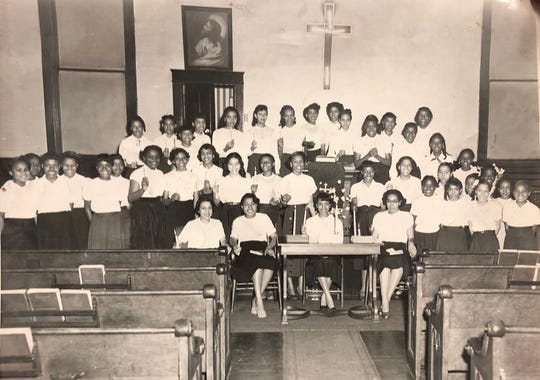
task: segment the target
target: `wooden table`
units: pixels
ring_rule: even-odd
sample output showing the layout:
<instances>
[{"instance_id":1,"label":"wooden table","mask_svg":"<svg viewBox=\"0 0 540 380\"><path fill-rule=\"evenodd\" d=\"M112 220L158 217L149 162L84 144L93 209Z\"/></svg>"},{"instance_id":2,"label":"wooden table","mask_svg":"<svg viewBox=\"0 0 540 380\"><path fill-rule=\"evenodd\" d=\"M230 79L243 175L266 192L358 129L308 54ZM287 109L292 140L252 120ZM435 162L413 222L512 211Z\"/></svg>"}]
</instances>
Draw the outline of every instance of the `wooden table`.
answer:
<instances>
[{"instance_id":1,"label":"wooden table","mask_svg":"<svg viewBox=\"0 0 540 380\"><path fill-rule=\"evenodd\" d=\"M363 308L368 309L372 320L379 321L376 285L377 278L376 273L376 266L380 249L381 243L375 242L361 242L363 243L345 244L281 244L282 271L283 286L286 290L288 273L287 272L287 260L289 256L363 256L365 255L370 256L368 275L368 296L365 298ZM283 302L282 307L282 324L288 324L287 292L285 289L282 293ZM351 310L359 308L355 307L348 311L351 317Z\"/></svg>"}]
</instances>

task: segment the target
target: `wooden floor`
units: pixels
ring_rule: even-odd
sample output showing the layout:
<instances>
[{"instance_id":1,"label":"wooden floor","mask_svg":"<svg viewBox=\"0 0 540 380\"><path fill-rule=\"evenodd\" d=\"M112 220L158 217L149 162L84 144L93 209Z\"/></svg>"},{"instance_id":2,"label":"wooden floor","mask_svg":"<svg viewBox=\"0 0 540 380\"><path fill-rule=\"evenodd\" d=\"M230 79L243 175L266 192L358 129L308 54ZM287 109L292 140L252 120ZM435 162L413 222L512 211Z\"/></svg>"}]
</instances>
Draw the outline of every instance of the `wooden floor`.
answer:
<instances>
[{"instance_id":1,"label":"wooden floor","mask_svg":"<svg viewBox=\"0 0 540 380\"><path fill-rule=\"evenodd\" d=\"M234 312L231 316L231 347L232 361L228 379L233 380L255 379L259 380L298 379L336 380L340 379L378 379L407 380L412 379L407 368L405 355L404 300L393 300L391 304L391 314L389 319L378 322L356 320L344 315L334 317L312 316L306 319L290 321L288 325L281 325L279 309L275 301L265 301L268 318L259 319L249 313L250 302L249 298L240 298ZM359 303L358 301L346 300L344 308L346 309ZM306 306L317 310L318 305L314 302Z\"/></svg>"}]
</instances>

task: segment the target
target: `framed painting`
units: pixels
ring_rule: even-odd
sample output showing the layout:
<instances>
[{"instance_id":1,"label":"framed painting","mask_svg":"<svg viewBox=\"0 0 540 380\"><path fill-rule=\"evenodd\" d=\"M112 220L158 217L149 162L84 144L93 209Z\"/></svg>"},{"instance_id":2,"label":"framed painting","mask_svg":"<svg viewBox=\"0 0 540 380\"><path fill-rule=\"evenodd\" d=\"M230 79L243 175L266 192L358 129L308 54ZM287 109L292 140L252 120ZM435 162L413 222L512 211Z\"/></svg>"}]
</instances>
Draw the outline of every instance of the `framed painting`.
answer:
<instances>
[{"instance_id":1,"label":"framed painting","mask_svg":"<svg viewBox=\"0 0 540 380\"><path fill-rule=\"evenodd\" d=\"M232 58L232 8L221 8L190 6L182 6L182 24L185 70L192 70L202 69L232 71L233 67Z\"/></svg>"}]
</instances>

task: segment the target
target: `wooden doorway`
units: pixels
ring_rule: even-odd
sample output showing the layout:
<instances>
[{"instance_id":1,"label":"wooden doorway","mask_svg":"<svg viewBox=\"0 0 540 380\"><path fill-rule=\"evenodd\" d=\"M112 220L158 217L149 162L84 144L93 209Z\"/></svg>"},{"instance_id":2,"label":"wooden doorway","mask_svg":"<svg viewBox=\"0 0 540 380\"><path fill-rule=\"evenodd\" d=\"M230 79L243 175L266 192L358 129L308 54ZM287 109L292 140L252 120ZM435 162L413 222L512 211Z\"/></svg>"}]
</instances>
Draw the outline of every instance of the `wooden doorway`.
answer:
<instances>
[{"instance_id":1,"label":"wooden doorway","mask_svg":"<svg viewBox=\"0 0 540 380\"><path fill-rule=\"evenodd\" d=\"M189 124L196 113L204 113L208 118L208 128L212 133L217 127L218 121L224 109L228 106L232 106L238 109L240 115L243 114L243 73L236 72L196 71L172 70L174 114L177 120L181 125Z\"/></svg>"}]
</instances>

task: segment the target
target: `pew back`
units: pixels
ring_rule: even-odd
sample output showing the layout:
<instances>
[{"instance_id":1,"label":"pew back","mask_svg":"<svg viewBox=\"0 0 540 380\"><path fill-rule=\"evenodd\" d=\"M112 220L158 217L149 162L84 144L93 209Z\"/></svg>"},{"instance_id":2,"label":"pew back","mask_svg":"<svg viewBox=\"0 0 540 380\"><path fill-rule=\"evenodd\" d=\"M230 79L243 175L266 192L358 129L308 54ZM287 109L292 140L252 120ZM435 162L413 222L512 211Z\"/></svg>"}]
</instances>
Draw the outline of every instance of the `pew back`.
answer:
<instances>
[{"instance_id":1,"label":"pew back","mask_svg":"<svg viewBox=\"0 0 540 380\"><path fill-rule=\"evenodd\" d=\"M409 280L408 285L407 340L407 346L406 355L409 368L415 377L420 377L421 367L425 364L426 326L426 321L423 317L423 312L427 303L433 301L438 290L441 285L449 285L462 288L486 288L503 289L508 288L509 280L513 268L509 266L479 265L458 265L426 264L421 262L415 264L413 278Z\"/></svg>"},{"instance_id":2,"label":"pew back","mask_svg":"<svg viewBox=\"0 0 540 380\"><path fill-rule=\"evenodd\" d=\"M540 325L540 291L530 290L502 289L454 289L449 286L443 286L438 293L435 303L429 304L427 308L429 317L428 336L428 379L444 379L448 377L449 371L466 371L468 365L464 359L464 347L469 337L480 335L486 323L495 318L506 320L508 324L526 327L534 327Z\"/></svg>"},{"instance_id":3,"label":"pew back","mask_svg":"<svg viewBox=\"0 0 540 380\"><path fill-rule=\"evenodd\" d=\"M2 269L53 268L77 268L81 265L103 264L106 268L125 267L139 268L154 267L174 267L179 268L216 266L216 264L227 262L227 250L219 249L208 250L200 249L183 249L181 250L83 250L77 251L65 250L7 251L2 251Z\"/></svg>"},{"instance_id":4,"label":"pew back","mask_svg":"<svg viewBox=\"0 0 540 380\"><path fill-rule=\"evenodd\" d=\"M497 263L498 256L498 252L472 253L468 253L440 252L437 251L433 252L422 252L419 256L419 261L428 264L443 264L466 265L493 265Z\"/></svg>"}]
</instances>

